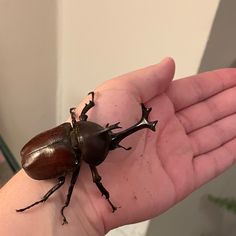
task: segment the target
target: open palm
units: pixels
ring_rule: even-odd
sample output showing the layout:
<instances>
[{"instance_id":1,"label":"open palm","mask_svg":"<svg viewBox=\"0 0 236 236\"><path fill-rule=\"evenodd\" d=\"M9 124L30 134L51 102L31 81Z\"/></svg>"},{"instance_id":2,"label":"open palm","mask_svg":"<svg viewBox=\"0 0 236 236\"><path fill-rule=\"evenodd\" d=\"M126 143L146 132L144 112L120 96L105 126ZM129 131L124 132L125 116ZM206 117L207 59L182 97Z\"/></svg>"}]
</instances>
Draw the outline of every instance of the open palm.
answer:
<instances>
[{"instance_id":1,"label":"open palm","mask_svg":"<svg viewBox=\"0 0 236 236\"><path fill-rule=\"evenodd\" d=\"M107 158L98 168L104 185L110 193L112 202L120 208L113 214L104 199L97 193L94 197L94 205L102 216L106 231L118 226L147 219L156 216L169 208L202 185L218 175L234 163L236 150L236 114L236 69L227 69L209 72L171 82L174 72L174 62L170 59L166 59L160 64L125 75L112 80L99 87L96 91L95 100L95 107L89 112L89 119L97 122L102 125L115 123L120 121L123 128L127 128L139 120L141 115L140 103L144 103L148 107L153 107L149 117L151 121L158 120L157 131L145 130L139 131L122 141L122 146L133 146L129 152L119 148L110 152ZM93 194L97 191L93 185L88 186Z\"/></svg>"}]
</instances>

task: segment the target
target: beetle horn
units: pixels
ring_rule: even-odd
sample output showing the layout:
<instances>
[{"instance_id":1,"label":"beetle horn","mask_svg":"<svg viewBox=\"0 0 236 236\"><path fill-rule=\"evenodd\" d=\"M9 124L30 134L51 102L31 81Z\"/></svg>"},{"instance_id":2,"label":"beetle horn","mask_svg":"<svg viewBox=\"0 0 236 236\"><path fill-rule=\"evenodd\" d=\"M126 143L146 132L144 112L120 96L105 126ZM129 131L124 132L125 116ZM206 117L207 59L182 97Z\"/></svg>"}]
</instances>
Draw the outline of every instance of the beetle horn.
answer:
<instances>
[{"instance_id":1,"label":"beetle horn","mask_svg":"<svg viewBox=\"0 0 236 236\"><path fill-rule=\"evenodd\" d=\"M141 104L142 112L142 116L139 122L132 126L127 129L117 133L111 133L112 139L110 147L110 150L120 147L119 143L125 138L133 133L137 132L137 131L142 129L147 128L153 131L155 131L155 128L158 121L151 121L153 122L148 121L148 117L152 109L153 108L146 108L144 104Z\"/></svg>"}]
</instances>

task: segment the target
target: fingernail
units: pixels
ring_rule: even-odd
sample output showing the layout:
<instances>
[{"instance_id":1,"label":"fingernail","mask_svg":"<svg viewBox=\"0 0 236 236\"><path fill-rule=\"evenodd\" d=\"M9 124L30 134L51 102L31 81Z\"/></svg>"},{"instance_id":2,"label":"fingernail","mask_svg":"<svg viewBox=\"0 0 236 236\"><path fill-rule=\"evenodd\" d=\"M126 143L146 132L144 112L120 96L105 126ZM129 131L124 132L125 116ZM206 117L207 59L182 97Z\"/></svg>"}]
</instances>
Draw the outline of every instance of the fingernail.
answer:
<instances>
[{"instance_id":1,"label":"fingernail","mask_svg":"<svg viewBox=\"0 0 236 236\"><path fill-rule=\"evenodd\" d=\"M166 57L162 59L159 63L160 64L164 64L171 61L174 62L174 59L171 57Z\"/></svg>"}]
</instances>

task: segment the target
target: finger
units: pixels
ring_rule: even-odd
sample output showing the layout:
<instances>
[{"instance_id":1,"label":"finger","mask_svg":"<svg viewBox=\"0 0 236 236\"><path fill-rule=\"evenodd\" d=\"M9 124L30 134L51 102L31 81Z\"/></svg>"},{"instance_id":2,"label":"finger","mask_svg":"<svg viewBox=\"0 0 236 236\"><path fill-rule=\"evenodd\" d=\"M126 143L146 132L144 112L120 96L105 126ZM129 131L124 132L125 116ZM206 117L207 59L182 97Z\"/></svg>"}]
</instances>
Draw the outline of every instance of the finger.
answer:
<instances>
[{"instance_id":1,"label":"finger","mask_svg":"<svg viewBox=\"0 0 236 236\"><path fill-rule=\"evenodd\" d=\"M202 101L226 89L236 86L236 69L230 68L228 69L222 69L203 73L178 80L172 82L169 89L168 89L167 93L169 97L172 101L177 112L178 111L192 105Z\"/></svg>"},{"instance_id":2,"label":"finger","mask_svg":"<svg viewBox=\"0 0 236 236\"><path fill-rule=\"evenodd\" d=\"M192 146L194 156L197 156L211 151L219 147L236 137L236 125L235 127L236 119L236 114L227 117L212 124L192 132L188 135L190 139Z\"/></svg>"},{"instance_id":3,"label":"finger","mask_svg":"<svg viewBox=\"0 0 236 236\"><path fill-rule=\"evenodd\" d=\"M99 87L100 92L104 89L124 89L133 93L136 97L140 97L141 102L146 102L152 98L164 92L168 87L170 83L173 78L175 69L175 65L174 60L170 58L166 58L158 64L147 67L124 75L114 79L106 83Z\"/></svg>"},{"instance_id":4,"label":"finger","mask_svg":"<svg viewBox=\"0 0 236 236\"><path fill-rule=\"evenodd\" d=\"M183 125L187 134L195 130L210 124L218 120L228 116L236 112L236 87L233 87L215 95L203 101L196 104L183 109L176 113L177 116Z\"/></svg>"},{"instance_id":5,"label":"finger","mask_svg":"<svg viewBox=\"0 0 236 236\"><path fill-rule=\"evenodd\" d=\"M236 144L236 139L233 139L220 147L206 154L201 155L194 159L193 162L194 167L196 176L196 188L199 187L210 180L219 175L223 172L228 168L232 166L235 162Z\"/></svg>"}]
</instances>

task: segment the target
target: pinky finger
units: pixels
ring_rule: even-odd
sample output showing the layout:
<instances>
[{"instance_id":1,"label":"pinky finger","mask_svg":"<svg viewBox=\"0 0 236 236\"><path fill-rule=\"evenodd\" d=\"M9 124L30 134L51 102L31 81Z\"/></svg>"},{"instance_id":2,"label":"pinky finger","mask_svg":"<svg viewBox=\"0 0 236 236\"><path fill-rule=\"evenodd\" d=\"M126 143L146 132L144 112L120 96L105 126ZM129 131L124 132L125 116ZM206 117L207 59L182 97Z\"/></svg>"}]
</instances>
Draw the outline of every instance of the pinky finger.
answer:
<instances>
[{"instance_id":1,"label":"pinky finger","mask_svg":"<svg viewBox=\"0 0 236 236\"><path fill-rule=\"evenodd\" d=\"M195 157L193 161L196 177L196 187L199 187L214 178L218 176L234 164L236 159L236 138L235 138L220 147L214 150L204 154Z\"/></svg>"}]
</instances>

